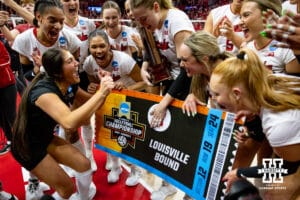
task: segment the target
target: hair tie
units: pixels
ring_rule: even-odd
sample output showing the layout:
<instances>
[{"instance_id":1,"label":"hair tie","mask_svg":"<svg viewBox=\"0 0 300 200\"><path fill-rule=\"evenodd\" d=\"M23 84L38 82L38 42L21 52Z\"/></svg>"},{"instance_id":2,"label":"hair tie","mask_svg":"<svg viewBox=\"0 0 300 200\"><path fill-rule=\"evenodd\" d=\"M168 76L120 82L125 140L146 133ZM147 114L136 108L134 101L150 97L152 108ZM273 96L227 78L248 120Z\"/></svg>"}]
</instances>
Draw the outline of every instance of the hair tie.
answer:
<instances>
[{"instance_id":1,"label":"hair tie","mask_svg":"<svg viewBox=\"0 0 300 200\"><path fill-rule=\"evenodd\" d=\"M47 75L47 73L44 67L42 66L40 66L40 73L46 75Z\"/></svg>"},{"instance_id":2,"label":"hair tie","mask_svg":"<svg viewBox=\"0 0 300 200\"><path fill-rule=\"evenodd\" d=\"M236 57L241 60L243 60L247 59L247 56L245 52L243 51L242 51L238 53Z\"/></svg>"}]
</instances>

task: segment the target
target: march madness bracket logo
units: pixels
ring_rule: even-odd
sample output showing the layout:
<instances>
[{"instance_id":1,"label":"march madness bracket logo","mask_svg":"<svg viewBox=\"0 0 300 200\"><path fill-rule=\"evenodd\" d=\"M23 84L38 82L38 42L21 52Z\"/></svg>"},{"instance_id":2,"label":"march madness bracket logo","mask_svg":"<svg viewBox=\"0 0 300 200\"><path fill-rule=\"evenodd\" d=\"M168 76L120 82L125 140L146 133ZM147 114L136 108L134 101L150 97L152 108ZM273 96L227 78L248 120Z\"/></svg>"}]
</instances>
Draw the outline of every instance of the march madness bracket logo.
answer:
<instances>
[{"instance_id":1,"label":"march madness bracket logo","mask_svg":"<svg viewBox=\"0 0 300 200\"><path fill-rule=\"evenodd\" d=\"M112 116L104 115L104 127L110 129L111 131L111 139L117 139L118 144L123 148L125 148L129 145L133 148L135 148L135 143L136 139L138 139L144 142L145 136L146 125L141 123L138 123L139 113L131 110L130 102L121 102L119 109L117 108L112 108Z\"/></svg>"},{"instance_id":2,"label":"march madness bracket logo","mask_svg":"<svg viewBox=\"0 0 300 200\"><path fill-rule=\"evenodd\" d=\"M265 158L264 160L263 158L263 168L258 170L258 174L263 174L262 182L265 183L283 183L283 179L282 175L284 174L288 174L288 170L282 168L283 163L283 159L279 158L273 159L269 158Z\"/></svg>"}]
</instances>

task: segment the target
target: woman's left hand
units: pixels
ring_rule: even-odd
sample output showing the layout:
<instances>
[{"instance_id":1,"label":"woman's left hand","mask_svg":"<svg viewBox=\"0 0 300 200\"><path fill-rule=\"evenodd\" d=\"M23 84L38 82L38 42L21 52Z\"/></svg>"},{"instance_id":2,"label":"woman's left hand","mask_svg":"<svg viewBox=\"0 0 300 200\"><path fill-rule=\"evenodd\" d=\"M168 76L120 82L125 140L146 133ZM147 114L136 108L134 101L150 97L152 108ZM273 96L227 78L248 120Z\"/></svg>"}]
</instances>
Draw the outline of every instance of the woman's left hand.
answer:
<instances>
[{"instance_id":1,"label":"woman's left hand","mask_svg":"<svg viewBox=\"0 0 300 200\"><path fill-rule=\"evenodd\" d=\"M126 88L124 84L122 83L124 82L117 81L119 82L115 82L115 88L113 89L120 90L125 89Z\"/></svg>"},{"instance_id":2,"label":"woman's left hand","mask_svg":"<svg viewBox=\"0 0 300 200\"><path fill-rule=\"evenodd\" d=\"M233 182L239 179L239 177L237 177L237 169L233 169L235 170L232 170L226 173L225 175L222 179L222 181L226 182L227 183L226 187L227 185L226 192L228 192L229 191Z\"/></svg>"},{"instance_id":3,"label":"woman's left hand","mask_svg":"<svg viewBox=\"0 0 300 200\"><path fill-rule=\"evenodd\" d=\"M247 127L243 126L240 126L238 131L236 128L233 133L234 136L232 137L239 143L244 143L248 140L249 136L248 130Z\"/></svg>"}]
</instances>

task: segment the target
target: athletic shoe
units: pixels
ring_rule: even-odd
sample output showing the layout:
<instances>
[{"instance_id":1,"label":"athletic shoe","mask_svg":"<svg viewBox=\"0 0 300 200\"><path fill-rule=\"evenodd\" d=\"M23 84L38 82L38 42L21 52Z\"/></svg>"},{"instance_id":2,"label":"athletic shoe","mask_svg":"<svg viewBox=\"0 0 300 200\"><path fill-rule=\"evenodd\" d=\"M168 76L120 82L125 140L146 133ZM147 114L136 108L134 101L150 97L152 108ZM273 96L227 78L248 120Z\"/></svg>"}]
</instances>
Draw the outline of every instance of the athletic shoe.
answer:
<instances>
[{"instance_id":1,"label":"athletic shoe","mask_svg":"<svg viewBox=\"0 0 300 200\"><path fill-rule=\"evenodd\" d=\"M9 152L11 144L10 143L10 142L5 143L7 144L0 144L0 155L2 155L8 152Z\"/></svg>"},{"instance_id":2,"label":"athletic shoe","mask_svg":"<svg viewBox=\"0 0 300 200\"><path fill-rule=\"evenodd\" d=\"M18 200L18 199L15 195L8 193L4 191L1 191L0 194L0 200Z\"/></svg>"},{"instance_id":3,"label":"athletic shoe","mask_svg":"<svg viewBox=\"0 0 300 200\"><path fill-rule=\"evenodd\" d=\"M97 189L96 190L96 186L93 181L90 186L89 193L89 200L92 200L94 197L96 193Z\"/></svg>"},{"instance_id":4,"label":"athletic shoe","mask_svg":"<svg viewBox=\"0 0 300 200\"><path fill-rule=\"evenodd\" d=\"M92 200L94 197L96 193L96 185L92 182L89 189L89 195L88 200ZM77 192L73 194L69 199L72 200L81 200L78 192Z\"/></svg>"},{"instance_id":5,"label":"athletic shoe","mask_svg":"<svg viewBox=\"0 0 300 200\"><path fill-rule=\"evenodd\" d=\"M117 167L119 168L112 169L109 173L107 179L109 184L110 183L114 183L118 182L120 174L122 173L122 169L121 167Z\"/></svg>"},{"instance_id":6,"label":"athletic shoe","mask_svg":"<svg viewBox=\"0 0 300 200\"><path fill-rule=\"evenodd\" d=\"M39 184L39 180L37 179L29 179L28 184L26 187L26 200L39 200L44 194L42 190L40 189Z\"/></svg>"},{"instance_id":7,"label":"athletic shoe","mask_svg":"<svg viewBox=\"0 0 300 200\"><path fill-rule=\"evenodd\" d=\"M141 173L140 169L139 169L135 166L131 166L131 170L130 173L127 178L125 184L128 186L134 186L138 184L139 182L140 176L141 178Z\"/></svg>"},{"instance_id":8,"label":"athletic shoe","mask_svg":"<svg viewBox=\"0 0 300 200\"><path fill-rule=\"evenodd\" d=\"M161 186L159 189L159 190L152 192L151 196L151 200L163 200L167 197L176 193L177 191L175 187L169 184L165 186Z\"/></svg>"}]
</instances>

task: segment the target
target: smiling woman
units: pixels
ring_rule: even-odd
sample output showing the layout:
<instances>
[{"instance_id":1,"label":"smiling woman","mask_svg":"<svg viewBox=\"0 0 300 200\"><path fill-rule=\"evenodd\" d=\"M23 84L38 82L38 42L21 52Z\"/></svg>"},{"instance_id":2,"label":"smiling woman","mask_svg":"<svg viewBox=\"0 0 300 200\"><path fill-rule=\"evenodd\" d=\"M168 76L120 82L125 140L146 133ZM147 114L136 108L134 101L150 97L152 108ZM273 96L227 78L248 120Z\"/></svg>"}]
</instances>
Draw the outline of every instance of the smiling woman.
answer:
<instances>
[{"instance_id":1,"label":"smiling woman","mask_svg":"<svg viewBox=\"0 0 300 200\"><path fill-rule=\"evenodd\" d=\"M78 71L78 63L70 52L66 50L53 48L46 51L42 57L42 63L46 73L40 73L35 77L30 85L25 91L20 104L19 109L14 128L14 132L12 142L12 151L13 155L18 162L29 171L57 191L54 195L55 199L68 199L74 192L74 184L72 180L61 167L60 164L68 166L76 171L76 181L77 191L73 197L77 199L92 199L96 192L96 188L92 192L89 186L92 181L92 172L89 160L75 147L65 140L53 134L54 131L58 124L65 128L66 132L73 134L77 134L76 130L85 120L90 119L91 115L104 103L106 97L114 86L112 78L104 75L101 79L101 85L95 94L80 107L72 111L69 106L70 102L79 98L83 98L80 94L78 87L79 80ZM68 95L72 92L72 96Z\"/></svg>"},{"instance_id":2,"label":"smiling woman","mask_svg":"<svg viewBox=\"0 0 300 200\"><path fill-rule=\"evenodd\" d=\"M213 97L218 104L227 111L242 114L248 116L255 114L259 115L263 131L275 154L283 163L282 168L288 169L288 173L282 184L276 185L287 188L281 191L267 191L270 199L293 199L292 195L299 195L298 191L300 187L299 178L300 170L298 170L300 165L300 97L298 89L300 85L299 79L290 77L271 75L264 66L257 55L249 49L242 49L237 57L230 58L224 61L217 66L212 73L210 83L210 87ZM257 171L263 166L256 166L258 167L237 169L230 171L224 176L224 181L228 181L227 187L230 187L231 183L239 177L250 177L261 178L264 174ZM253 151L249 148L248 152Z\"/></svg>"},{"instance_id":3,"label":"smiling woman","mask_svg":"<svg viewBox=\"0 0 300 200\"><path fill-rule=\"evenodd\" d=\"M52 47L59 47L64 48L69 50L72 54L77 55L76 53L79 49L81 41L74 35L63 29L63 25L65 17L63 12L62 5L59 0L53 0L49 1L43 0L39 0L35 3L34 14L35 15L34 22L36 28L32 28L20 34L16 37L14 42L12 48L18 52L20 56L20 61L26 73L30 75L29 80L32 80L37 73L39 73L41 64L40 58L43 53L48 49Z\"/></svg>"}]
</instances>

